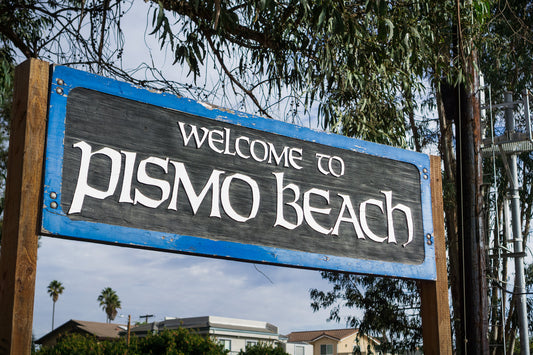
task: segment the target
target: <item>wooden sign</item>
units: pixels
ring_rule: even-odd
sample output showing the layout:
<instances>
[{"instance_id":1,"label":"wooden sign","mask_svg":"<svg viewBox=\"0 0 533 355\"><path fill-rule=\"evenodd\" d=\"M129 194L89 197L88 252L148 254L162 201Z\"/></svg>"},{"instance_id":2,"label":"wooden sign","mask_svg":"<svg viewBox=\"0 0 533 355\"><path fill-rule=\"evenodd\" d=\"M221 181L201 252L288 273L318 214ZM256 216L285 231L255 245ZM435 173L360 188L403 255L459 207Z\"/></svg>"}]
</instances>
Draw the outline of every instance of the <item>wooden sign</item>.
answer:
<instances>
[{"instance_id":1,"label":"wooden sign","mask_svg":"<svg viewBox=\"0 0 533 355\"><path fill-rule=\"evenodd\" d=\"M48 122L42 227L42 234L168 251L325 270L333 270L431 280L436 278L430 187L430 161L427 155L311 130L281 122L214 107L207 104L150 91L57 65L53 71Z\"/></svg>"}]
</instances>

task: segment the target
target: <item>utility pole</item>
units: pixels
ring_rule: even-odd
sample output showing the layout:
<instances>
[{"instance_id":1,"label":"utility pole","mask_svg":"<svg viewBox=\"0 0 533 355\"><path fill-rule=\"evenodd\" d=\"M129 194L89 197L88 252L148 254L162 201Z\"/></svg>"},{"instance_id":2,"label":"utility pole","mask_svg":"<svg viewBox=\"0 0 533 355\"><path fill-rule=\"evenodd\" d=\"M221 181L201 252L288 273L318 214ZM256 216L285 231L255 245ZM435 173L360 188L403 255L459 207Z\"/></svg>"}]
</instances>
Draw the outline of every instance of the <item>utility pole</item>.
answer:
<instances>
[{"instance_id":1,"label":"utility pole","mask_svg":"<svg viewBox=\"0 0 533 355\"><path fill-rule=\"evenodd\" d=\"M504 108L506 130L503 135L484 141L485 145L483 149L485 155L500 154L510 186L508 193L504 201L504 235L505 243L513 241L513 253L506 252L504 257L515 257L515 279L513 297L516 307L516 313L520 335L521 354L529 355L529 341L527 311L525 288L524 261L525 253L523 249L523 243L521 227L520 200L517 167L517 158L519 153L533 151L533 134L529 112L528 92L524 91L522 100L514 101L511 92L505 93L505 99L503 104L490 105L494 108ZM515 121L513 111L515 107L519 103L523 104L524 115L527 132L516 132ZM502 313L505 308L505 297L502 296ZM502 341L505 347L505 334ZM509 200L511 204L509 212Z\"/></svg>"},{"instance_id":2,"label":"utility pole","mask_svg":"<svg viewBox=\"0 0 533 355\"><path fill-rule=\"evenodd\" d=\"M517 315L520 332L520 346L522 355L529 355L529 338L528 331L527 308L525 290L524 261L524 255L522 242L520 204L518 184L517 163L517 153L512 153L508 158L511 189L510 187L511 203L512 226L515 264L515 286L514 291L517 302ZM511 91L505 94L505 103L507 104L505 108L506 134L511 135L515 134L515 123L513 115L513 100ZM527 106L523 110L529 115Z\"/></svg>"},{"instance_id":3,"label":"utility pole","mask_svg":"<svg viewBox=\"0 0 533 355\"><path fill-rule=\"evenodd\" d=\"M139 318L145 318L145 323L148 323L148 318L154 317L154 315L152 314L149 314L145 315L139 316Z\"/></svg>"},{"instance_id":4,"label":"utility pole","mask_svg":"<svg viewBox=\"0 0 533 355\"><path fill-rule=\"evenodd\" d=\"M457 144L457 171L456 175L457 193L459 248L460 262L462 273L461 278L463 306L462 312L464 316L462 323L464 334L464 354L488 354L489 350L488 337L488 310L485 249L485 238L483 216L483 199L481 191L482 181L481 130L480 103L477 97L479 90L479 75L476 68L477 62L476 52L474 50L466 60L466 71L469 79L458 87L458 111L456 116Z\"/></svg>"},{"instance_id":5,"label":"utility pole","mask_svg":"<svg viewBox=\"0 0 533 355\"><path fill-rule=\"evenodd\" d=\"M129 347L130 342L131 326L131 315L128 315L127 333L127 344Z\"/></svg>"}]
</instances>

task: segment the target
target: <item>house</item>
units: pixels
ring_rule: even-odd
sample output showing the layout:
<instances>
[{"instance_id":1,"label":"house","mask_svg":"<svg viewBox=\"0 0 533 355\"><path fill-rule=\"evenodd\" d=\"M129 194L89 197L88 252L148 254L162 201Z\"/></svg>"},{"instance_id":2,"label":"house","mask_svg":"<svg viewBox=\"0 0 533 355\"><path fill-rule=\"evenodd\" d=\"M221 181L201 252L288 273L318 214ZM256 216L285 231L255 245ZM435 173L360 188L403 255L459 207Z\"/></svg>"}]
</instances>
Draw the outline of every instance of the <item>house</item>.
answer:
<instances>
[{"instance_id":1,"label":"house","mask_svg":"<svg viewBox=\"0 0 533 355\"><path fill-rule=\"evenodd\" d=\"M294 343L288 342L288 338L285 336L283 340L282 346L284 350L284 351L290 355L313 355L313 345L306 343L302 342L298 342Z\"/></svg>"},{"instance_id":2,"label":"house","mask_svg":"<svg viewBox=\"0 0 533 355\"><path fill-rule=\"evenodd\" d=\"M293 332L288 335L288 344L311 344L313 347L313 355L341 355L354 354L354 351L360 350L360 354L367 354L369 350L374 354L379 353L374 348L381 343L376 339L366 335L362 334L356 329L338 329L334 330L325 330L305 331Z\"/></svg>"},{"instance_id":3,"label":"house","mask_svg":"<svg viewBox=\"0 0 533 355\"><path fill-rule=\"evenodd\" d=\"M166 318L162 321L139 325L131 328L131 334L140 337L145 336L150 333L156 333L161 330L166 329L174 329L183 328L190 329L203 336L208 336L224 345L225 349L230 351L230 354L238 354L240 350L244 350L246 346L261 343L269 344L276 346L282 342L281 337L276 326L266 322L211 316L202 316L204 317L181 318Z\"/></svg>"},{"instance_id":4,"label":"house","mask_svg":"<svg viewBox=\"0 0 533 355\"><path fill-rule=\"evenodd\" d=\"M60 335L73 333L91 335L95 336L98 340L110 340L117 339L121 336L118 334L128 328L127 326L118 324L73 320L69 320L69 321L58 327L35 341L36 344L40 344L42 346L52 346L56 344L57 340Z\"/></svg>"}]
</instances>

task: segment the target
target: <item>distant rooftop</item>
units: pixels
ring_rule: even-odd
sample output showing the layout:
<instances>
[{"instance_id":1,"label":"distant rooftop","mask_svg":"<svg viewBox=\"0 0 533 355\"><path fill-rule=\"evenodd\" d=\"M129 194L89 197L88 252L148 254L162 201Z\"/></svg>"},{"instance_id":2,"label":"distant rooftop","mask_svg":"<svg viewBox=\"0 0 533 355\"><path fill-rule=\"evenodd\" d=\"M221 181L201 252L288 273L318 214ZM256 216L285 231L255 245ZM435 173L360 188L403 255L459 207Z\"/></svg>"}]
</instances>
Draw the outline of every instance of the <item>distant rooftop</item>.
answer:
<instances>
[{"instance_id":1,"label":"distant rooftop","mask_svg":"<svg viewBox=\"0 0 533 355\"><path fill-rule=\"evenodd\" d=\"M346 337L358 332L358 329L337 329L333 330L325 330L305 331L291 332L288 336L288 342L312 342L324 336L338 340L344 339Z\"/></svg>"},{"instance_id":2,"label":"distant rooftop","mask_svg":"<svg viewBox=\"0 0 533 355\"><path fill-rule=\"evenodd\" d=\"M130 330L135 333L140 334L153 331L157 329L173 329L182 328L193 329L200 333L207 332L211 333L214 331L233 331L253 333L267 335L278 335L278 327L266 322L213 316L200 316L202 317L179 318L173 318L167 317L162 321L138 325Z\"/></svg>"},{"instance_id":3,"label":"distant rooftop","mask_svg":"<svg viewBox=\"0 0 533 355\"><path fill-rule=\"evenodd\" d=\"M84 333L93 335L100 339L114 339L119 338L119 333L125 329L127 329L125 325L116 324L76 320L70 320L35 341L38 344L45 344L50 341L54 342L58 335L66 333Z\"/></svg>"}]
</instances>

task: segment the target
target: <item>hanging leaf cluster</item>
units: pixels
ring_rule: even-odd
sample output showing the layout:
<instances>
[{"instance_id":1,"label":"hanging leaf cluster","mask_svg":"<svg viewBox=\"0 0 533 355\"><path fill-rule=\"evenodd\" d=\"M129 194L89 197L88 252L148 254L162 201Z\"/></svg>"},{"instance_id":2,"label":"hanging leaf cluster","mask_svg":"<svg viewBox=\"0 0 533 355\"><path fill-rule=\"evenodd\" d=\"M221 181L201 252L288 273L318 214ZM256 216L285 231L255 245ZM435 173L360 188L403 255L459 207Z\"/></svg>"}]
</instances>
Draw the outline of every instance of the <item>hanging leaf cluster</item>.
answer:
<instances>
[{"instance_id":1,"label":"hanging leaf cluster","mask_svg":"<svg viewBox=\"0 0 533 355\"><path fill-rule=\"evenodd\" d=\"M310 291L312 302L311 306L315 311L322 308L330 309L330 320L338 321L342 319L342 311L349 309L352 315L347 317L347 325L359 329L361 333L379 338L381 342L380 351L396 353L415 349L421 346L422 338L420 323L420 301L416 283L412 281L370 276L364 276L331 272L323 272L322 276L332 284L332 290L326 292L315 289Z\"/></svg>"},{"instance_id":2,"label":"hanging leaf cluster","mask_svg":"<svg viewBox=\"0 0 533 355\"><path fill-rule=\"evenodd\" d=\"M423 1L342 1L336 0L302 1L291 0L281 1L266 0L240 1L215 0L207 1L167 1L159 2L153 13L154 31L162 44L172 47L176 63L187 63L191 74L196 78L200 73L199 68L207 62L208 53L213 53L216 62L225 68L225 74L231 76L233 87L238 86L245 94L257 97L257 110L263 114L271 102L290 96L306 110L315 103L320 102L319 112L325 127L347 135L405 147L405 116L413 107L404 103L404 92L422 92L423 77L428 73L431 49L435 41L432 16L436 6Z\"/></svg>"}]
</instances>

